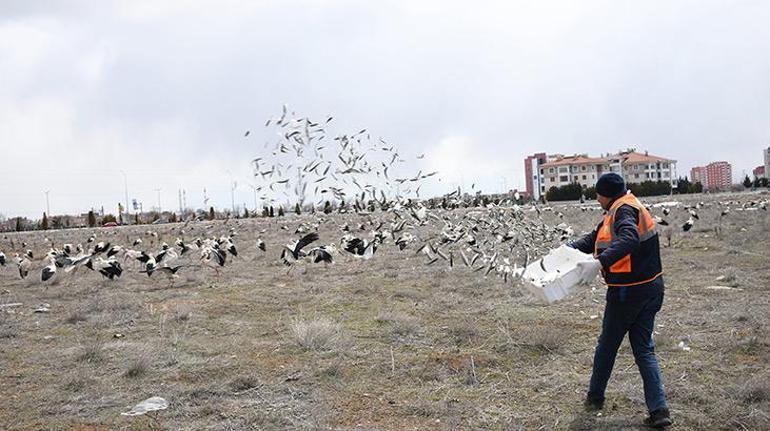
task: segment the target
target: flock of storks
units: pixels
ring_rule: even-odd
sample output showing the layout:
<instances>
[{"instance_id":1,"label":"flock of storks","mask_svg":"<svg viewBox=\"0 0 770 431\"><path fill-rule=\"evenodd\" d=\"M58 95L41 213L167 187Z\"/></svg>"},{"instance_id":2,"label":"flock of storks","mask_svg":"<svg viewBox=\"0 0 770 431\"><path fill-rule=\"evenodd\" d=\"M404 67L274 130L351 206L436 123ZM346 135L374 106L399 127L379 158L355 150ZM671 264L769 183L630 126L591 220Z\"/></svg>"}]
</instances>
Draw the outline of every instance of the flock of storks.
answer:
<instances>
[{"instance_id":1,"label":"flock of storks","mask_svg":"<svg viewBox=\"0 0 770 431\"><path fill-rule=\"evenodd\" d=\"M313 215L293 230L298 237L280 248L280 262L291 268L299 262L331 264L341 254L364 260L372 259L379 248L391 243L399 253L411 248L430 265L443 261L452 268L456 264L487 276L492 273L507 282L520 279L526 266L575 234L573 228L563 221L565 214L549 206L535 203L522 206L518 192L501 202L480 204L478 190L472 197L458 188L437 200L419 201L419 192L422 182L434 176L436 172L394 176L399 165L405 161L394 147L381 139L374 143L365 129L326 140L326 127L332 120L331 116L321 123L305 118L290 118L284 105L281 116L269 120L265 125L278 127L278 139L274 147L253 160L255 192L262 192L262 202L272 204L280 195L296 201L301 208L309 194L321 200L311 206ZM184 238L205 222L191 218L180 227L172 227L168 233L177 237L172 246L162 241L157 232L147 231L145 241L138 237L121 245L103 239L97 242L96 231L82 244L55 244L46 238L47 250L39 278L44 283L52 283L68 275L91 271L113 281L124 274L124 265L133 265L141 275L163 274L172 284L184 267L209 267L218 276L228 260L238 258L237 231L233 226L226 235L212 235L208 232L189 241ZM738 211L767 210L767 200L716 202L720 209L719 221L729 214L731 207ZM29 276L36 255L22 241L13 258L22 279ZM318 246L320 226L341 221L348 223L337 226L342 236L333 243ZM699 218L698 211L709 204L700 202L692 206L680 206L690 215L681 228L688 232ZM314 210L330 200L339 206L340 217L316 214ZM655 214L656 223L666 227L671 208L662 202L649 208L654 211L662 208L662 216ZM259 253L266 253L268 246L263 239L257 238L255 246ZM549 225L543 215L552 212L557 224ZM152 250L142 246L146 241L159 244L159 249ZM600 210L598 206L580 205L580 211ZM0 266L6 266L8 258L0 249ZM12 250L17 250L17 244L6 236ZM117 236L117 230L98 234ZM208 224L202 230L213 229L216 225ZM281 229L291 231L290 227L284 224Z\"/></svg>"},{"instance_id":2,"label":"flock of storks","mask_svg":"<svg viewBox=\"0 0 770 431\"><path fill-rule=\"evenodd\" d=\"M388 245L398 252L410 252L423 256L425 265L432 265L442 261L451 268L458 265L486 276L493 274L506 282L519 279L527 265L575 235L573 229L564 222L552 225L545 222L543 215L551 211L553 220L559 221L565 218L564 213L550 206L534 205L520 206L511 202L475 208L458 198L452 204L457 209L429 208L419 202L406 199L388 204L388 209L380 211L306 217L295 227L280 225L281 230L294 232L295 239L280 247L280 262L291 270L297 264L333 264L340 254L362 260L372 259L380 248ZM172 285L182 268L200 267L211 268L217 277L230 259L239 258L238 231L245 220L232 221L231 227L203 221L190 220L179 226L173 226L164 234L149 230L132 241L127 236L124 245L116 244L120 230L93 231L83 244L64 244L58 245L45 238L50 250L38 261L26 242L16 243L13 237L5 237L12 249L22 248L12 257L20 278L26 279L34 268L40 271L39 280L46 285L85 271L96 273L109 280L118 280L129 264L137 273L150 277L161 273ZM750 200L746 202L731 201L717 202L718 220L729 215L731 207L738 211L767 210L767 200ZM681 227L688 232L699 218L698 211L709 204L700 202L691 206L678 206L688 218ZM318 245L320 227L332 223L331 228L340 232L338 240L329 244ZM658 224L668 226L665 217L673 213L670 206L651 206ZM200 236L188 241L184 238L192 232L201 231L205 233L215 228L228 229L226 235ZM261 237L252 246L256 253L266 253L269 247ZM177 236L172 246L162 241L164 235ZM9 263L6 254L0 250L0 267ZM579 206L581 212L598 210L597 206ZM264 234L268 229L261 229L257 233Z\"/></svg>"}]
</instances>

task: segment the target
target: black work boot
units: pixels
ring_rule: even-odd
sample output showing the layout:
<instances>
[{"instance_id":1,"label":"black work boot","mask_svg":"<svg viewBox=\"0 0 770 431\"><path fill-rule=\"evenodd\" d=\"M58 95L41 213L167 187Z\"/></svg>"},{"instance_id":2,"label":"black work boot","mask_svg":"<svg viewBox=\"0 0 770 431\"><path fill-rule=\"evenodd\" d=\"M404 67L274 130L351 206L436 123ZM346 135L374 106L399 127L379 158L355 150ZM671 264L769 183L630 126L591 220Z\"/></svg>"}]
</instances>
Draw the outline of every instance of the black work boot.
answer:
<instances>
[{"instance_id":1,"label":"black work boot","mask_svg":"<svg viewBox=\"0 0 770 431\"><path fill-rule=\"evenodd\" d=\"M583 403L585 411L588 412L595 412L603 409L604 401L605 400L599 400L588 398L586 398Z\"/></svg>"},{"instance_id":2,"label":"black work boot","mask_svg":"<svg viewBox=\"0 0 770 431\"><path fill-rule=\"evenodd\" d=\"M644 425L655 428L664 428L673 424L670 418L670 413L668 408L662 408L657 410L650 412L650 416L644 420Z\"/></svg>"}]
</instances>

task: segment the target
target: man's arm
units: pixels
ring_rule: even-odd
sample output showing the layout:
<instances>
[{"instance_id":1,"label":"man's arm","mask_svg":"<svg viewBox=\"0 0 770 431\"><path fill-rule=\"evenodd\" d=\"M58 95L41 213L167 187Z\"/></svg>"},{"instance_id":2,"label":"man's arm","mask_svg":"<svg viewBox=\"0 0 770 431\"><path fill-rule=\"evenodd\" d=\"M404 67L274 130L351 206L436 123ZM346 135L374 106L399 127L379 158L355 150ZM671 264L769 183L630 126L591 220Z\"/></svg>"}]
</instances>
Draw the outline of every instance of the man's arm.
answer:
<instances>
[{"instance_id":1,"label":"man's arm","mask_svg":"<svg viewBox=\"0 0 770 431\"><path fill-rule=\"evenodd\" d=\"M611 245L598 256L603 268L607 270L620 259L630 253L638 247L640 243L638 228L638 215L637 210L627 205L623 205L617 210L613 227L614 237Z\"/></svg>"},{"instance_id":2,"label":"man's arm","mask_svg":"<svg viewBox=\"0 0 770 431\"><path fill-rule=\"evenodd\" d=\"M597 232L601 223L593 231L576 240L568 242L567 245L580 251L589 254L593 254Z\"/></svg>"}]
</instances>

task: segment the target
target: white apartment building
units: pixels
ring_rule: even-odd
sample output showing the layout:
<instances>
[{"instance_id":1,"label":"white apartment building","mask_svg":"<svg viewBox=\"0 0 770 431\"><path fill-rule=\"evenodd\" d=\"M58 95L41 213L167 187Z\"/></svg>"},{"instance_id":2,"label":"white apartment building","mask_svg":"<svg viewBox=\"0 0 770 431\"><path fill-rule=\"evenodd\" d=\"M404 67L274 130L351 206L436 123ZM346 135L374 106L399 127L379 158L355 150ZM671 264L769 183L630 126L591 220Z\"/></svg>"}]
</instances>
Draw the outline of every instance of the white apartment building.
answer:
<instances>
[{"instance_id":1,"label":"white apartment building","mask_svg":"<svg viewBox=\"0 0 770 431\"><path fill-rule=\"evenodd\" d=\"M676 179L676 161L632 150L628 150L619 153L598 157L590 157L586 154L581 154L570 156L557 155L549 156L547 162L539 166L539 180L540 192L544 193L552 187L559 187L573 183L577 183L586 187L592 187L603 173L610 172L615 172L622 176L627 183L640 183L644 181L665 181L674 183Z\"/></svg>"}]
</instances>

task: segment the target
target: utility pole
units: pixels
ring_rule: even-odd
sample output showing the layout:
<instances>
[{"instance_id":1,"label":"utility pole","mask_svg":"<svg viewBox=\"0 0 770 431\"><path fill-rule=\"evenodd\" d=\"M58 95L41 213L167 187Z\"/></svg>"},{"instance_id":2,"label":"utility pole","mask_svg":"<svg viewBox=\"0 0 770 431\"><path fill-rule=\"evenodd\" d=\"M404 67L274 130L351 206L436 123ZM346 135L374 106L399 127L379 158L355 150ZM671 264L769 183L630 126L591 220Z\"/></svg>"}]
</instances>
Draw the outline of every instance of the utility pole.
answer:
<instances>
[{"instance_id":1,"label":"utility pole","mask_svg":"<svg viewBox=\"0 0 770 431\"><path fill-rule=\"evenodd\" d=\"M51 216L49 202L49 196L50 190L45 190L44 193L46 197L46 213L49 218Z\"/></svg>"},{"instance_id":2,"label":"utility pole","mask_svg":"<svg viewBox=\"0 0 770 431\"><path fill-rule=\"evenodd\" d=\"M254 185L250 184L248 185L252 188L254 197L254 210L256 213L258 209L257 206L257 187Z\"/></svg>"},{"instance_id":3,"label":"utility pole","mask_svg":"<svg viewBox=\"0 0 770 431\"><path fill-rule=\"evenodd\" d=\"M128 203L128 195L127 182L127 178L126 173L122 170L120 170L124 178L124 183L125 203L125 210L127 217L127 219L130 214Z\"/></svg>"},{"instance_id":4,"label":"utility pole","mask_svg":"<svg viewBox=\"0 0 770 431\"><path fill-rule=\"evenodd\" d=\"M156 188L158 189L153 189L157 192L158 206L158 210L159 216L162 212L162 210L160 196L161 188Z\"/></svg>"},{"instance_id":5,"label":"utility pole","mask_svg":"<svg viewBox=\"0 0 770 431\"><path fill-rule=\"evenodd\" d=\"M236 214L236 212L234 200L234 192L237 186L237 182L233 181L232 180L231 189L231 193L232 213L235 214Z\"/></svg>"},{"instance_id":6,"label":"utility pole","mask_svg":"<svg viewBox=\"0 0 770 431\"><path fill-rule=\"evenodd\" d=\"M182 193L181 189L178 189L178 193L179 207L180 215L181 217L183 213L182 198Z\"/></svg>"}]
</instances>

